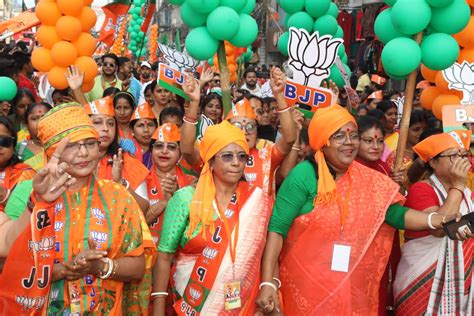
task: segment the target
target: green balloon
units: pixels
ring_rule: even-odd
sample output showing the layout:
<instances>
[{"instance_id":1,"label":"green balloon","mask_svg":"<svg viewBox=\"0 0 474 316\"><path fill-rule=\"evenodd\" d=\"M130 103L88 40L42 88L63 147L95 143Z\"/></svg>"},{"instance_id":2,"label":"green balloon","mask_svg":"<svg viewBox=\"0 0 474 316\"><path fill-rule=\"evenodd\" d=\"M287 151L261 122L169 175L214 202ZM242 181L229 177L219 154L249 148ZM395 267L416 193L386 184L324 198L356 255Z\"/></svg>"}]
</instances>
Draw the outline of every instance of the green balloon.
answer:
<instances>
[{"instance_id":1,"label":"green balloon","mask_svg":"<svg viewBox=\"0 0 474 316\"><path fill-rule=\"evenodd\" d=\"M341 61L345 64L347 64L348 60L348 58L347 54L345 54L341 57Z\"/></svg>"},{"instance_id":2,"label":"green balloon","mask_svg":"<svg viewBox=\"0 0 474 316\"><path fill-rule=\"evenodd\" d=\"M408 35L412 35L422 31L427 27L430 22L431 16L431 9L429 5L423 0L397 0L397 1L392 8L391 16L393 25L397 31Z\"/></svg>"},{"instance_id":3,"label":"green balloon","mask_svg":"<svg viewBox=\"0 0 474 316\"><path fill-rule=\"evenodd\" d=\"M435 7L444 7L451 4L454 1L452 0L426 0L426 1L430 6Z\"/></svg>"},{"instance_id":4,"label":"green balloon","mask_svg":"<svg viewBox=\"0 0 474 316\"><path fill-rule=\"evenodd\" d=\"M388 73L387 73L390 78L394 80L405 80L407 76L406 75L404 76L399 76Z\"/></svg>"},{"instance_id":5,"label":"green balloon","mask_svg":"<svg viewBox=\"0 0 474 316\"><path fill-rule=\"evenodd\" d=\"M135 39L138 37L138 32L134 31L133 30L130 34L130 38Z\"/></svg>"},{"instance_id":6,"label":"green balloon","mask_svg":"<svg viewBox=\"0 0 474 316\"><path fill-rule=\"evenodd\" d=\"M212 56L211 59L210 57L207 61L210 66L213 66L214 65L214 61Z\"/></svg>"},{"instance_id":7,"label":"green balloon","mask_svg":"<svg viewBox=\"0 0 474 316\"><path fill-rule=\"evenodd\" d=\"M435 8L432 9L432 13L431 22L430 26L437 32L452 34L455 34L463 30L468 23L470 19L471 13L469 5L467 4L465 0L454 0L451 4L445 7Z\"/></svg>"},{"instance_id":8,"label":"green balloon","mask_svg":"<svg viewBox=\"0 0 474 316\"><path fill-rule=\"evenodd\" d=\"M329 8L327 12L323 15L330 15L337 19L339 12L338 6L335 3L331 2L330 3Z\"/></svg>"},{"instance_id":9,"label":"green balloon","mask_svg":"<svg viewBox=\"0 0 474 316\"><path fill-rule=\"evenodd\" d=\"M281 54L285 56L285 57L288 56L288 48L289 36L289 32L285 32L279 37L278 41L277 46Z\"/></svg>"},{"instance_id":10,"label":"green balloon","mask_svg":"<svg viewBox=\"0 0 474 316\"><path fill-rule=\"evenodd\" d=\"M208 31L206 27L198 27L191 30L188 34L186 38L185 43L186 49L190 56L198 60L206 60L212 57L217 51L218 45L218 41L211 36Z\"/></svg>"},{"instance_id":11,"label":"green balloon","mask_svg":"<svg viewBox=\"0 0 474 316\"><path fill-rule=\"evenodd\" d=\"M185 0L169 0L170 3L174 5L181 5L183 4Z\"/></svg>"},{"instance_id":12,"label":"green balloon","mask_svg":"<svg viewBox=\"0 0 474 316\"><path fill-rule=\"evenodd\" d=\"M291 16L288 20L288 27L293 27L301 29L304 29L308 31L308 33L312 33L314 25L314 21L312 17L307 13L303 11L302 11L291 15Z\"/></svg>"},{"instance_id":13,"label":"green balloon","mask_svg":"<svg viewBox=\"0 0 474 316\"><path fill-rule=\"evenodd\" d=\"M342 55L343 57L345 53L346 54L344 45L341 44L338 49L338 52L337 53L340 58L342 58Z\"/></svg>"},{"instance_id":14,"label":"green balloon","mask_svg":"<svg viewBox=\"0 0 474 316\"><path fill-rule=\"evenodd\" d=\"M180 11L182 20L188 27L193 28L205 25L207 20L207 14L203 14L195 12L188 4L187 2L184 2L182 6Z\"/></svg>"},{"instance_id":15,"label":"green balloon","mask_svg":"<svg viewBox=\"0 0 474 316\"><path fill-rule=\"evenodd\" d=\"M305 3L305 8L306 12L312 16L314 18L318 18L326 14L326 13L329 9L331 1L329 0L306 0Z\"/></svg>"},{"instance_id":16,"label":"green balloon","mask_svg":"<svg viewBox=\"0 0 474 316\"><path fill-rule=\"evenodd\" d=\"M240 21L240 26L238 31L236 35L228 41L232 44L237 47L245 47L252 44L256 40L258 33L258 26L256 21L250 15L241 13L239 17Z\"/></svg>"},{"instance_id":17,"label":"green balloon","mask_svg":"<svg viewBox=\"0 0 474 316\"><path fill-rule=\"evenodd\" d=\"M238 12L240 12L247 4L247 0L220 0L219 6L223 6L232 8L233 9Z\"/></svg>"},{"instance_id":18,"label":"green balloon","mask_svg":"<svg viewBox=\"0 0 474 316\"><path fill-rule=\"evenodd\" d=\"M384 1L387 5L392 6L396 3L397 0L386 0Z\"/></svg>"},{"instance_id":19,"label":"green balloon","mask_svg":"<svg viewBox=\"0 0 474 316\"><path fill-rule=\"evenodd\" d=\"M238 13L234 9L225 6L221 6L212 11L208 16L207 21L207 27L209 32L215 39L220 40L229 40L233 38L238 32L240 27L240 18Z\"/></svg>"},{"instance_id":20,"label":"green balloon","mask_svg":"<svg viewBox=\"0 0 474 316\"><path fill-rule=\"evenodd\" d=\"M344 35L344 33L342 27L341 28L338 24L337 29L337 30L334 36L336 38L338 38L343 39Z\"/></svg>"},{"instance_id":21,"label":"green balloon","mask_svg":"<svg viewBox=\"0 0 474 316\"><path fill-rule=\"evenodd\" d=\"M345 83L342 75L336 65L337 64L333 64L330 69L330 75L328 79L333 81L338 87L344 87L345 85ZM343 64L343 65L348 76L350 79L351 73L350 68L345 64Z\"/></svg>"},{"instance_id":22,"label":"green balloon","mask_svg":"<svg viewBox=\"0 0 474 316\"><path fill-rule=\"evenodd\" d=\"M324 16L319 17L314 23L313 31L318 31L320 36L326 35L330 35L333 36L337 31L339 26L336 19L332 16L328 15L324 15Z\"/></svg>"},{"instance_id":23,"label":"green balloon","mask_svg":"<svg viewBox=\"0 0 474 316\"><path fill-rule=\"evenodd\" d=\"M196 12L198 13L205 14L209 13L219 6L219 0L187 0L186 2L190 7L192 9Z\"/></svg>"},{"instance_id":24,"label":"green balloon","mask_svg":"<svg viewBox=\"0 0 474 316\"><path fill-rule=\"evenodd\" d=\"M400 37L394 39L387 43L382 52L382 61L385 71L396 76L406 76L417 68L421 62L421 50L418 44L413 39L409 38Z\"/></svg>"},{"instance_id":25,"label":"green balloon","mask_svg":"<svg viewBox=\"0 0 474 316\"><path fill-rule=\"evenodd\" d=\"M305 0L279 0L279 3L282 9L287 13L292 14L297 12L302 11L305 5Z\"/></svg>"},{"instance_id":26,"label":"green balloon","mask_svg":"<svg viewBox=\"0 0 474 316\"><path fill-rule=\"evenodd\" d=\"M134 27L134 31L138 32L136 33L140 32L141 26L138 24L137 23Z\"/></svg>"},{"instance_id":27,"label":"green balloon","mask_svg":"<svg viewBox=\"0 0 474 316\"><path fill-rule=\"evenodd\" d=\"M285 17L284 21L284 25L286 29L289 29L289 24L288 24L291 17L291 14L286 14Z\"/></svg>"},{"instance_id":28,"label":"green balloon","mask_svg":"<svg viewBox=\"0 0 474 316\"><path fill-rule=\"evenodd\" d=\"M379 14L375 20L374 29L376 35L381 42L385 44L391 40L398 37L408 37L405 34L398 32L395 28L392 23L392 8L388 8Z\"/></svg>"},{"instance_id":29,"label":"green balloon","mask_svg":"<svg viewBox=\"0 0 474 316\"><path fill-rule=\"evenodd\" d=\"M422 63L427 67L433 70L443 70L451 66L457 59L459 55L460 51L459 45L455 39L450 35L443 33L434 33L424 38L421 44L422 59Z\"/></svg>"},{"instance_id":30,"label":"green balloon","mask_svg":"<svg viewBox=\"0 0 474 316\"><path fill-rule=\"evenodd\" d=\"M254 9L256 4L256 0L247 0L247 2L243 9L239 12L242 13L249 14L249 16Z\"/></svg>"},{"instance_id":31,"label":"green balloon","mask_svg":"<svg viewBox=\"0 0 474 316\"><path fill-rule=\"evenodd\" d=\"M0 93L0 101L10 101L16 96L17 92L17 86L15 82L15 81L8 77L0 77L0 88L1 86Z\"/></svg>"}]
</instances>

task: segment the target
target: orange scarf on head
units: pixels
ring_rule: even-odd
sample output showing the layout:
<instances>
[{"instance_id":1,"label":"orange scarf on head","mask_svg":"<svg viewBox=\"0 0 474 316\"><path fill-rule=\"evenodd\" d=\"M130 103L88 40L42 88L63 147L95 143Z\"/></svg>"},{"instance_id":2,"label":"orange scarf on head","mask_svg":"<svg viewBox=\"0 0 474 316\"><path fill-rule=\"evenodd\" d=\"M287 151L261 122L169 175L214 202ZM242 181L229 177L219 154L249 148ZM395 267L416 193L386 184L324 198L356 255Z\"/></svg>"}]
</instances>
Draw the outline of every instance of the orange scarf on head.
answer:
<instances>
[{"instance_id":1,"label":"orange scarf on head","mask_svg":"<svg viewBox=\"0 0 474 316\"><path fill-rule=\"evenodd\" d=\"M427 162L439 154L448 149L453 148L463 148L469 150L472 132L469 130L456 130L448 133L444 133L433 135L423 140L413 147L413 149L424 162Z\"/></svg>"},{"instance_id":2,"label":"orange scarf on head","mask_svg":"<svg viewBox=\"0 0 474 316\"><path fill-rule=\"evenodd\" d=\"M331 136L343 126L350 122L356 123L354 117L344 108L338 105L328 107L317 110L311 121L308 129L310 146L315 153L315 159L318 165L318 190L315 202L317 204L328 204L334 201L336 197L336 184L328 168L322 149L325 146L329 146L329 140Z\"/></svg>"},{"instance_id":3,"label":"orange scarf on head","mask_svg":"<svg viewBox=\"0 0 474 316\"><path fill-rule=\"evenodd\" d=\"M228 145L234 143L241 147L248 155L249 149L244 133L239 129L226 121L221 122L223 123L208 127L199 145L201 159L204 163L195 191L190 207L190 226L188 232L190 237L200 222L203 228L203 236L205 236L205 230L210 227L213 232L213 221L214 223L212 203L215 197L216 190L212 173L209 164L210 159L214 157L218 152Z\"/></svg>"}]
</instances>

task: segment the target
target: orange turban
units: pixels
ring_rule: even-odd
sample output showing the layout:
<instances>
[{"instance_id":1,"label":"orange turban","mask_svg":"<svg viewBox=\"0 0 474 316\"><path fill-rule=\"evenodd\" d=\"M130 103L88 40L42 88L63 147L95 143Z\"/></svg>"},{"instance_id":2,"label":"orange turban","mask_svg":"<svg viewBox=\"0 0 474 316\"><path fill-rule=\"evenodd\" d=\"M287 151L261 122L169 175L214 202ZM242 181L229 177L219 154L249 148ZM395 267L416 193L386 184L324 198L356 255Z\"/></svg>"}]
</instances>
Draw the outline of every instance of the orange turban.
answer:
<instances>
[{"instance_id":1,"label":"orange turban","mask_svg":"<svg viewBox=\"0 0 474 316\"><path fill-rule=\"evenodd\" d=\"M143 118L150 119L156 119L156 117L153 112L152 109L152 108L148 102L144 102L135 109L134 113L131 118L131 121L141 119L145 119Z\"/></svg>"},{"instance_id":2,"label":"orange turban","mask_svg":"<svg viewBox=\"0 0 474 316\"><path fill-rule=\"evenodd\" d=\"M201 159L204 163L195 191L190 207L190 226L188 234L191 235L200 222L203 226L202 231L204 235L207 228L209 228L213 231L214 213L212 209L212 203L215 198L216 190L212 173L210 169L209 162L217 153L228 145L233 143L243 148L246 153L249 154L249 148L244 134L239 128L235 127L225 120L222 123L208 127L205 132L203 137L199 145Z\"/></svg>"},{"instance_id":3,"label":"orange turban","mask_svg":"<svg viewBox=\"0 0 474 316\"><path fill-rule=\"evenodd\" d=\"M318 109L315 113L308 128L310 147L316 152L315 159L318 165L318 173L319 177L318 182L318 190L316 198L316 203L321 203L326 204L332 202L336 196L336 185L327 165L322 149L324 146L328 145L331 136L347 123L352 122L357 125L353 116L344 108L336 104L329 107Z\"/></svg>"},{"instance_id":4,"label":"orange turban","mask_svg":"<svg viewBox=\"0 0 474 316\"><path fill-rule=\"evenodd\" d=\"M180 129L179 128L176 124L172 123L165 123L157 128L153 134L151 138L158 141L167 142L179 142L181 139Z\"/></svg>"},{"instance_id":5,"label":"orange turban","mask_svg":"<svg viewBox=\"0 0 474 316\"><path fill-rule=\"evenodd\" d=\"M229 120L234 117L244 117L252 119L256 119L256 115L254 110L251 105L249 100L245 98L244 98L238 102L234 105L233 105L226 118L226 120Z\"/></svg>"},{"instance_id":6,"label":"orange turban","mask_svg":"<svg viewBox=\"0 0 474 316\"><path fill-rule=\"evenodd\" d=\"M424 162L427 162L439 154L448 149L453 148L463 148L467 150L470 148L471 132L470 130L457 130L449 132L433 135L423 140L413 147L413 149Z\"/></svg>"},{"instance_id":7,"label":"orange turban","mask_svg":"<svg viewBox=\"0 0 474 316\"><path fill-rule=\"evenodd\" d=\"M95 100L86 104L84 107L86 114L91 115L100 114L110 116L114 117L113 116L115 115L113 103L113 99L108 96L103 98Z\"/></svg>"},{"instance_id":8,"label":"orange turban","mask_svg":"<svg viewBox=\"0 0 474 316\"><path fill-rule=\"evenodd\" d=\"M38 122L38 137L44 145L44 150L49 158L55 151L59 142L63 139L67 137L69 138L71 143L74 142L89 138L98 138L98 135L89 117L86 113L81 105L77 103L66 103L49 110Z\"/></svg>"}]
</instances>

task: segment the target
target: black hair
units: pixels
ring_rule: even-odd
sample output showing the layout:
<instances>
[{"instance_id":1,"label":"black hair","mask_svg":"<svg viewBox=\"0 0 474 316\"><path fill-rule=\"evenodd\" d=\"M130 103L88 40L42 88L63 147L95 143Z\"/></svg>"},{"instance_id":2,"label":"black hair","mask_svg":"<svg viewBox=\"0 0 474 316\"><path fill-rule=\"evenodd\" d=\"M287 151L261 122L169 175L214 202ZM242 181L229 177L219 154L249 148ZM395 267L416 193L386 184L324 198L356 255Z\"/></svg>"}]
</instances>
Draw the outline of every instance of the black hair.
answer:
<instances>
[{"instance_id":1,"label":"black hair","mask_svg":"<svg viewBox=\"0 0 474 316\"><path fill-rule=\"evenodd\" d=\"M359 65L358 66L358 70L365 74L368 72L368 68L365 64L361 64Z\"/></svg>"},{"instance_id":2,"label":"black hair","mask_svg":"<svg viewBox=\"0 0 474 316\"><path fill-rule=\"evenodd\" d=\"M17 69L21 70L23 67L31 62L31 58L29 55L22 52L16 51L12 56L15 62Z\"/></svg>"},{"instance_id":3,"label":"black hair","mask_svg":"<svg viewBox=\"0 0 474 316\"><path fill-rule=\"evenodd\" d=\"M383 95L383 100L390 100L392 96L396 95L400 95L400 92L396 90L391 90L389 91Z\"/></svg>"},{"instance_id":4,"label":"black hair","mask_svg":"<svg viewBox=\"0 0 474 316\"><path fill-rule=\"evenodd\" d=\"M129 92L126 92L122 91L114 95L113 102L114 108L115 108L117 101L122 98L127 100L132 108L134 108L135 107L134 98Z\"/></svg>"},{"instance_id":5,"label":"black hair","mask_svg":"<svg viewBox=\"0 0 474 316\"><path fill-rule=\"evenodd\" d=\"M384 129L380 121L380 120L373 116L369 116L367 115L362 117L357 120L358 130L359 135L361 135L365 132L373 128L379 129L385 137Z\"/></svg>"},{"instance_id":6,"label":"black hair","mask_svg":"<svg viewBox=\"0 0 474 316\"><path fill-rule=\"evenodd\" d=\"M49 103L45 102L36 102L28 105L24 115L24 120L26 124L28 122L28 118L32 111L37 107L42 106L48 109L48 111L52 109L52 107Z\"/></svg>"},{"instance_id":7,"label":"black hair","mask_svg":"<svg viewBox=\"0 0 474 316\"><path fill-rule=\"evenodd\" d=\"M16 95L11 102L12 107L13 109L13 113L16 113L16 108L18 103L23 97L27 97L28 98L33 102L30 103L34 103L35 102L35 98L31 91L29 89L25 88L19 88Z\"/></svg>"},{"instance_id":8,"label":"black hair","mask_svg":"<svg viewBox=\"0 0 474 316\"><path fill-rule=\"evenodd\" d=\"M410 123L409 125L410 127L418 123L424 123L425 121L425 116L423 111L421 110L413 109L410 116Z\"/></svg>"},{"instance_id":9,"label":"black hair","mask_svg":"<svg viewBox=\"0 0 474 316\"><path fill-rule=\"evenodd\" d=\"M398 109L396 105L393 101L387 100L381 100L377 105L377 109L383 111L381 112L385 113L389 110L393 108Z\"/></svg>"},{"instance_id":10,"label":"black hair","mask_svg":"<svg viewBox=\"0 0 474 316\"><path fill-rule=\"evenodd\" d=\"M309 145L309 138L308 129L306 128L302 128L300 132L299 140L301 145L302 144Z\"/></svg>"},{"instance_id":11,"label":"black hair","mask_svg":"<svg viewBox=\"0 0 474 316\"><path fill-rule=\"evenodd\" d=\"M374 109L369 111L368 112L366 116L370 116L375 118L381 121L384 117L384 112L378 109Z\"/></svg>"},{"instance_id":12,"label":"black hair","mask_svg":"<svg viewBox=\"0 0 474 316\"><path fill-rule=\"evenodd\" d=\"M256 74L258 73L256 72L255 68L251 67L249 67L245 69L243 76L243 78L247 78L246 77L248 73L252 73L252 72Z\"/></svg>"},{"instance_id":13,"label":"black hair","mask_svg":"<svg viewBox=\"0 0 474 316\"><path fill-rule=\"evenodd\" d=\"M8 77L12 79L15 76L19 73L19 69L18 69L14 60L10 57L6 58L0 58L0 77Z\"/></svg>"},{"instance_id":14,"label":"black hair","mask_svg":"<svg viewBox=\"0 0 474 316\"><path fill-rule=\"evenodd\" d=\"M54 89L52 92L52 96L56 94L59 94L63 96L69 96L69 88L65 88L67 89Z\"/></svg>"},{"instance_id":15,"label":"black hair","mask_svg":"<svg viewBox=\"0 0 474 316\"><path fill-rule=\"evenodd\" d=\"M115 87L107 87L103 92L102 98L103 97L109 96L113 97L118 93L121 91L121 90Z\"/></svg>"},{"instance_id":16,"label":"black hair","mask_svg":"<svg viewBox=\"0 0 474 316\"><path fill-rule=\"evenodd\" d=\"M159 62L157 61L155 62L151 65L151 70L153 71L157 71L159 66Z\"/></svg>"},{"instance_id":17,"label":"black hair","mask_svg":"<svg viewBox=\"0 0 474 316\"><path fill-rule=\"evenodd\" d=\"M271 104L272 102L276 102L276 99L272 97L263 97L265 98L261 98L262 103L265 104Z\"/></svg>"},{"instance_id":18,"label":"black hair","mask_svg":"<svg viewBox=\"0 0 474 316\"><path fill-rule=\"evenodd\" d=\"M200 106L201 112L204 112L204 110L207 104L213 100L215 99L218 100L221 105L222 108L223 106L222 97L218 94L214 92L212 92L205 96L201 99Z\"/></svg>"},{"instance_id":19,"label":"black hair","mask_svg":"<svg viewBox=\"0 0 474 316\"><path fill-rule=\"evenodd\" d=\"M126 63L131 61L130 60L128 57L120 56L122 57L118 57L118 62L119 60L118 64L120 68L122 66Z\"/></svg>"},{"instance_id":20,"label":"black hair","mask_svg":"<svg viewBox=\"0 0 474 316\"><path fill-rule=\"evenodd\" d=\"M133 129L136 124L137 123L139 119L132 119L130 122L130 127ZM152 119L151 119L155 124L156 127L158 127L158 122L156 118Z\"/></svg>"},{"instance_id":21,"label":"black hair","mask_svg":"<svg viewBox=\"0 0 474 316\"><path fill-rule=\"evenodd\" d=\"M109 53L102 55L101 60L103 64L105 60L105 58L109 58L114 60L117 67L118 65L119 67L119 59L117 55L112 53Z\"/></svg>"},{"instance_id":22,"label":"black hair","mask_svg":"<svg viewBox=\"0 0 474 316\"><path fill-rule=\"evenodd\" d=\"M8 131L13 139L13 153L11 159L8 161L7 166L13 166L21 162L15 151L15 150L17 143L17 133L14 126L10 120L6 117L2 116L0 116L0 125L3 125Z\"/></svg>"},{"instance_id":23,"label":"black hair","mask_svg":"<svg viewBox=\"0 0 474 316\"><path fill-rule=\"evenodd\" d=\"M183 119L184 115L183 111L179 108L175 107L165 107L160 113L159 120L159 124L160 126L165 123L163 122L166 117L170 117L177 116L181 122Z\"/></svg>"},{"instance_id":24,"label":"black hair","mask_svg":"<svg viewBox=\"0 0 474 316\"><path fill-rule=\"evenodd\" d=\"M152 83L146 85L144 91L144 95L150 90L153 94L154 86L152 90L152 86L153 82L156 82L156 80L153 80ZM156 83L155 86L156 88Z\"/></svg>"}]
</instances>

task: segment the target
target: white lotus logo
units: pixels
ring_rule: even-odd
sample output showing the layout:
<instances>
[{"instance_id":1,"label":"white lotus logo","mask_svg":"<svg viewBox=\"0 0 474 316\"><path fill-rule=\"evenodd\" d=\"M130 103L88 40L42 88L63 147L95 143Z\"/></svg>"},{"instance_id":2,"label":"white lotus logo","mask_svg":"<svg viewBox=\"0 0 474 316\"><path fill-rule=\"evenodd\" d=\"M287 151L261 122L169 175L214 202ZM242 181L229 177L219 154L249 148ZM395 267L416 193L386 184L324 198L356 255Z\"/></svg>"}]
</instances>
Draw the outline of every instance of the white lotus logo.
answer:
<instances>
[{"instance_id":1,"label":"white lotus logo","mask_svg":"<svg viewBox=\"0 0 474 316\"><path fill-rule=\"evenodd\" d=\"M470 104L474 103L474 63L469 63L463 60L463 64L455 63L450 67L444 70L443 71L444 78L450 83L448 87L463 92L463 99L461 100L461 104Z\"/></svg>"},{"instance_id":2,"label":"white lotus logo","mask_svg":"<svg viewBox=\"0 0 474 316\"><path fill-rule=\"evenodd\" d=\"M161 51L164 55L164 59L169 62L169 66L173 68L182 72L188 70L186 71L192 70L194 72L199 63L198 61L185 54L160 43L158 43L159 47Z\"/></svg>"},{"instance_id":3,"label":"white lotus logo","mask_svg":"<svg viewBox=\"0 0 474 316\"><path fill-rule=\"evenodd\" d=\"M290 60L289 65L293 71L293 80L301 84L312 87L319 87L322 81L330 75L329 69L333 64L336 58L339 46L343 43L343 39L335 39L328 35L320 37L318 32L314 32L311 36L305 29L297 29L292 27L290 30L290 37L288 45L289 58Z\"/></svg>"}]
</instances>

